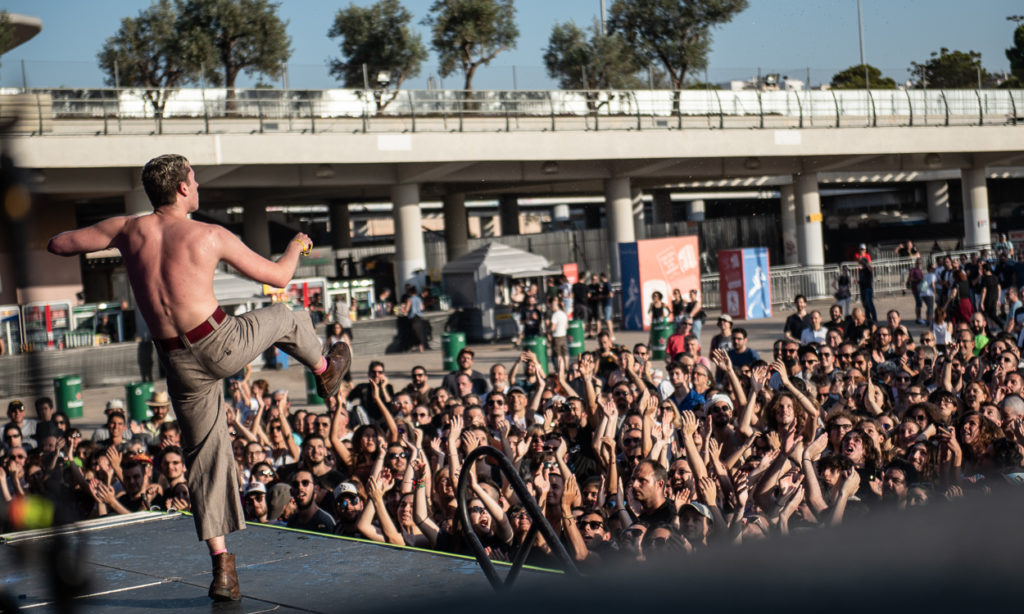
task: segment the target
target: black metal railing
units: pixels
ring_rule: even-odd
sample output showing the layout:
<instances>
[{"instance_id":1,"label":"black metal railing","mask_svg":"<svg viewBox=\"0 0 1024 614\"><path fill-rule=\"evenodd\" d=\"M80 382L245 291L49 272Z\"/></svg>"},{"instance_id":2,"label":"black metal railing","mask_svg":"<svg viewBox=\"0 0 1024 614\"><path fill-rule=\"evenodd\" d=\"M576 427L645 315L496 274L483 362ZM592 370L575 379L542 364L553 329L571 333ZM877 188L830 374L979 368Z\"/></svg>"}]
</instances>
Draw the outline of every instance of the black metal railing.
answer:
<instances>
[{"instance_id":1,"label":"black metal railing","mask_svg":"<svg viewBox=\"0 0 1024 614\"><path fill-rule=\"evenodd\" d=\"M569 575L578 576L579 572L559 537L545 517L533 496L527 491L526 486L509 459L495 448L488 446L481 446L470 452L463 463L463 469L459 479L457 494L458 511L463 529L463 536L470 545L481 568L494 589L499 592L506 591L512 588L531 550L538 533L542 534L553 554L561 564L564 572ZM509 482L531 519L531 526L519 548L513 554L513 561L510 569L504 580L499 575L494 564L488 556L470 521L466 495L470 480L468 476L475 462L483 455L496 462L499 469Z\"/></svg>"}]
</instances>

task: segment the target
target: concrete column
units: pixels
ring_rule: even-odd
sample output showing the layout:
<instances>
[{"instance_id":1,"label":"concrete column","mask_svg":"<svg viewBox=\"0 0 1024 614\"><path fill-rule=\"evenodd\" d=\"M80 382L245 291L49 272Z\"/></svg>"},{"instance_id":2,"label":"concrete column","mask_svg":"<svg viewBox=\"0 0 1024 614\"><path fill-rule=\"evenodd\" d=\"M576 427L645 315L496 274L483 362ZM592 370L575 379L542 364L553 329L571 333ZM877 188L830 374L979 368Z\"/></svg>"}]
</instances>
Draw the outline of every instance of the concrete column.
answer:
<instances>
[{"instance_id":1,"label":"concrete column","mask_svg":"<svg viewBox=\"0 0 1024 614\"><path fill-rule=\"evenodd\" d=\"M819 267L824 266L824 251L822 229L822 218L817 173L802 173L794 176L796 202L798 249L801 264L808 267L818 267L819 273L812 276L807 291L808 298L828 296L823 270Z\"/></svg>"},{"instance_id":2,"label":"concrete column","mask_svg":"<svg viewBox=\"0 0 1024 614\"><path fill-rule=\"evenodd\" d=\"M348 205L348 201L338 200L329 203L332 249L343 249L352 247L352 237L351 222Z\"/></svg>"},{"instance_id":3,"label":"concrete column","mask_svg":"<svg viewBox=\"0 0 1024 614\"><path fill-rule=\"evenodd\" d=\"M647 225L647 217L644 208L644 203L641 192L631 192L631 196L634 222L634 231L636 240L642 240L648 238Z\"/></svg>"},{"instance_id":4,"label":"concrete column","mask_svg":"<svg viewBox=\"0 0 1024 614\"><path fill-rule=\"evenodd\" d=\"M443 196L443 221L445 232L446 253L448 261L454 260L468 252L468 224L465 203L465 195L461 193L453 193Z\"/></svg>"},{"instance_id":5,"label":"concrete column","mask_svg":"<svg viewBox=\"0 0 1024 614\"><path fill-rule=\"evenodd\" d=\"M926 181L926 191L928 218L930 223L948 223L950 219L950 209L948 184L945 180Z\"/></svg>"},{"instance_id":6,"label":"concrete column","mask_svg":"<svg viewBox=\"0 0 1024 614\"><path fill-rule=\"evenodd\" d=\"M518 203L518 197L514 195L501 195L499 198L499 213L502 236L511 236L520 234L520 213Z\"/></svg>"},{"instance_id":7,"label":"concrete column","mask_svg":"<svg viewBox=\"0 0 1024 614\"><path fill-rule=\"evenodd\" d=\"M789 265L798 264L800 260L798 249L798 240L796 228L796 198L793 184L780 186L780 210L781 214L784 264Z\"/></svg>"},{"instance_id":8,"label":"concrete column","mask_svg":"<svg viewBox=\"0 0 1024 614\"><path fill-rule=\"evenodd\" d=\"M705 201L701 199L690 201L688 201L686 205L686 214L688 222L703 222L705 219Z\"/></svg>"},{"instance_id":9,"label":"concrete column","mask_svg":"<svg viewBox=\"0 0 1024 614\"><path fill-rule=\"evenodd\" d=\"M633 211L633 197L630 186L630 181L628 177L608 179L605 183L607 232L609 251L609 260L611 264L611 281L621 281L621 268L619 260L619 243L630 243L636 240Z\"/></svg>"},{"instance_id":10,"label":"concrete column","mask_svg":"<svg viewBox=\"0 0 1024 614\"><path fill-rule=\"evenodd\" d=\"M265 205L258 202L244 205L243 226L243 241L255 252L267 258L271 257L271 249L268 216Z\"/></svg>"},{"instance_id":11,"label":"concrete column","mask_svg":"<svg viewBox=\"0 0 1024 614\"><path fill-rule=\"evenodd\" d=\"M124 195L125 214L138 216L154 212L153 207L149 199L141 185L140 185Z\"/></svg>"},{"instance_id":12,"label":"concrete column","mask_svg":"<svg viewBox=\"0 0 1024 614\"><path fill-rule=\"evenodd\" d=\"M671 191L667 189L661 189L652 191L652 202L653 224L669 224L673 221L672 210Z\"/></svg>"},{"instance_id":13,"label":"concrete column","mask_svg":"<svg viewBox=\"0 0 1024 614\"><path fill-rule=\"evenodd\" d=\"M422 230L422 222L419 198L419 184L399 184L392 187L391 196L395 226L395 269L396 295L402 295L406 283L414 284L417 288L422 289L424 282L424 274L426 267L426 261Z\"/></svg>"},{"instance_id":14,"label":"concrete column","mask_svg":"<svg viewBox=\"0 0 1024 614\"><path fill-rule=\"evenodd\" d=\"M975 167L961 170L961 175L964 209L965 247L970 248L981 246L989 246L991 242L991 232L989 212L989 205L985 167Z\"/></svg>"}]
</instances>

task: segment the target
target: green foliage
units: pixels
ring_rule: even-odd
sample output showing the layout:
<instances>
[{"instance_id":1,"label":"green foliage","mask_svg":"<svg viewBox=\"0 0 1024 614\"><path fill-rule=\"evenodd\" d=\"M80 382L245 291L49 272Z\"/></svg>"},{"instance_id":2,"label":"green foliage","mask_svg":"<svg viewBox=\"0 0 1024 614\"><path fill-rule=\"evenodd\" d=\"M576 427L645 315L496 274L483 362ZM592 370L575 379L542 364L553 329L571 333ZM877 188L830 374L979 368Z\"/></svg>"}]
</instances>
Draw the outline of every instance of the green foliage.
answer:
<instances>
[{"instance_id":1,"label":"green foliage","mask_svg":"<svg viewBox=\"0 0 1024 614\"><path fill-rule=\"evenodd\" d=\"M747 0L615 0L609 11L609 31L620 34L635 54L642 65L660 64L666 72L673 88L677 90L683 88L688 71L703 69L706 65L708 51L712 40L711 29L715 26L727 23L748 6Z\"/></svg>"},{"instance_id":2,"label":"green foliage","mask_svg":"<svg viewBox=\"0 0 1024 614\"><path fill-rule=\"evenodd\" d=\"M346 87L364 88L363 67L365 63L372 84L378 71L390 71L392 88L399 89L404 81L419 74L421 65L427 56L427 51L419 35L413 32L409 26L412 16L397 0L381 0L368 7L361 7L351 4L348 8L339 10L327 35L331 38L341 38L340 45L341 59L330 59L330 73L343 82ZM378 112L390 101L377 92L376 97Z\"/></svg>"},{"instance_id":3,"label":"green foliage","mask_svg":"<svg viewBox=\"0 0 1024 614\"><path fill-rule=\"evenodd\" d=\"M446 77L458 71L464 74L464 90L471 90L473 77L480 66L487 64L503 51L514 47L520 32L515 22L516 11L512 0L435 0L424 23L432 28L432 45L439 57L439 75Z\"/></svg>"},{"instance_id":4,"label":"green foliage","mask_svg":"<svg viewBox=\"0 0 1024 614\"><path fill-rule=\"evenodd\" d=\"M1013 38L1014 44L1005 51L1006 56L1009 61L1011 74L1016 83L1024 85L1024 24L1019 24L1015 30Z\"/></svg>"},{"instance_id":5,"label":"green foliage","mask_svg":"<svg viewBox=\"0 0 1024 614\"><path fill-rule=\"evenodd\" d=\"M832 76L831 85L832 89L865 89L865 65L859 64L846 69ZM867 68L869 89L895 89L897 85L893 79L882 76L880 69L868 64Z\"/></svg>"},{"instance_id":6,"label":"green foliage","mask_svg":"<svg viewBox=\"0 0 1024 614\"><path fill-rule=\"evenodd\" d=\"M979 75L983 84L991 81L992 76L981 67L981 54L975 51L963 52L942 47L939 52L932 52L929 60L922 64L913 61L909 70L916 79L915 85L938 89L973 89L978 87Z\"/></svg>"},{"instance_id":7,"label":"green foliage","mask_svg":"<svg viewBox=\"0 0 1024 614\"><path fill-rule=\"evenodd\" d=\"M144 95L158 116L162 115L169 90L186 84L198 79L199 65L191 62L177 28L180 15L177 6L170 0L158 0L133 18L124 18L118 31L105 41L98 55L99 66L106 76L105 81L108 86L136 87L144 89Z\"/></svg>"},{"instance_id":8,"label":"green foliage","mask_svg":"<svg viewBox=\"0 0 1024 614\"><path fill-rule=\"evenodd\" d=\"M646 87L646 82L636 75L642 68L637 59L619 34L601 34L599 24L595 23L586 32L570 22L565 24L557 23L553 27L544 56L544 62L549 76L557 80L563 89L603 90L608 89L634 89Z\"/></svg>"},{"instance_id":9,"label":"green foliage","mask_svg":"<svg viewBox=\"0 0 1024 614\"><path fill-rule=\"evenodd\" d=\"M287 23L277 15L279 4L266 0L177 0L181 11L178 35L188 42L187 54L192 62L205 64L207 80L216 85L224 84L228 91L228 110L234 110L234 88L237 77L243 71L250 76L259 74L276 79L282 74L284 64L290 56L290 39L286 31Z\"/></svg>"}]
</instances>

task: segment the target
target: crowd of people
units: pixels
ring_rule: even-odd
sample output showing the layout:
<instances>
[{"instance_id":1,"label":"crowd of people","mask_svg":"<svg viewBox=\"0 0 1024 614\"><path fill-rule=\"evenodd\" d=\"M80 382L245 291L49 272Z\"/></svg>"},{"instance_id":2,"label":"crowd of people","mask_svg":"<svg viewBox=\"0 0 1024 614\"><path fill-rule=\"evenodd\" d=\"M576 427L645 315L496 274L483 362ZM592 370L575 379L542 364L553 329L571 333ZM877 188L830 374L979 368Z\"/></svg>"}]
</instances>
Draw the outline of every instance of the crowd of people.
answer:
<instances>
[{"instance_id":1,"label":"crowd of people","mask_svg":"<svg viewBox=\"0 0 1024 614\"><path fill-rule=\"evenodd\" d=\"M655 362L647 345L617 346L609 326L595 329L596 347L544 369L537 356L524 350L512 364L495 363L478 372L473 348L462 349L454 371L433 382L422 365L402 375L389 373L384 361L372 360L364 377L354 374L320 412L292 408L288 394L247 373L231 383L226 410L241 491L246 520L456 553L470 553L462 530L475 531L493 559L508 559L528 534L532 520L505 477L485 458L468 467L462 461L476 446L492 446L506 455L573 557L585 566L607 561L646 559L660 553L685 552L832 526L883 510L906 511L1024 483L1024 379L1020 303L1015 282L999 286L995 312L990 311L991 285L962 290L941 280L994 273L980 255L958 263L944 260L920 277L936 294L923 331L915 340L895 309L876 322L858 305L846 316L838 302L823 316L798 295L768 358L749 348L748 333L725 314L716 319L718 330L703 353L690 313L679 314L680 329L664 363ZM108 403L106 425L87 438L46 397L36 400L34 421L20 401L9 404L0 484L4 501L34 492L61 500L73 519L152 509L189 510L191 502L178 425L170 419L167 394L156 393L150 401L154 417L142 423L127 419L122 403ZM460 527L454 486L468 471L470 527ZM537 536L530 563L554 564L549 545ZM561 294L548 297L557 310L566 309Z\"/></svg>"}]
</instances>

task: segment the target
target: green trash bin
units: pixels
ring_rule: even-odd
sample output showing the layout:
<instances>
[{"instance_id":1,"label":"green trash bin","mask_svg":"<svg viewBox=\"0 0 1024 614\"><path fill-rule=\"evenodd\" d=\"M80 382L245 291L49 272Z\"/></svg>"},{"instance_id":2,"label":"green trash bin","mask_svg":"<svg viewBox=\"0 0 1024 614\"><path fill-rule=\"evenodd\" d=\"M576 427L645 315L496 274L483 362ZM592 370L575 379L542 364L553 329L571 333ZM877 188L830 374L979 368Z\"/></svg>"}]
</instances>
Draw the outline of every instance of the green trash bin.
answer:
<instances>
[{"instance_id":1,"label":"green trash bin","mask_svg":"<svg viewBox=\"0 0 1024 614\"><path fill-rule=\"evenodd\" d=\"M83 414L82 380L80 375L70 375L54 379L55 401L57 410L65 412L69 418L81 418Z\"/></svg>"},{"instance_id":2,"label":"green trash bin","mask_svg":"<svg viewBox=\"0 0 1024 614\"><path fill-rule=\"evenodd\" d=\"M570 360L574 360L585 351L585 322L582 320L570 320L568 327L568 351Z\"/></svg>"},{"instance_id":3,"label":"green trash bin","mask_svg":"<svg viewBox=\"0 0 1024 614\"><path fill-rule=\"evenodd\" d=\"M523 346L524 350L532 351L536 355L538 360L542 367L545 374L549 374L548 365L548 346L546 337L540 336L535 337L529 337L524 340Z\"/></svg>"},{"instance_id":4,"label":"green trash bin","mask_svg":"<svg viewBox=\"0 0 1024 614\"><path fill-rule=\"evenodd\" d=\"M142 422L151 418L151 412L146 402L152 397L154 386L152 382L138 382L125 385L125 391L126 405L130 413L130 418L138 422Z\"/></svg>"},{"instance_id":5,"label":"green trash bin","mask_svg":"<svg viewBox=\"0 0 1024 614\"><path fill-rule=\"evenodd\" d=\"M444 332L441 336L442 364L442 369L446 372L450 372L457 369L457 358L460 351L466 347L466 336L464 332L452 331L454 332Z\"/></svg>"},{"instance_id":6,"label":"green trash bin","mask_svg":"<svg viewBox=\"0 0 1024 614\"><path fill-rule=\"evenodd\" d=\"M311 370L305 368L306 388L306 405L324 405L325 401L321 398L317 392L315 376Z\"/></svg>"},{"instance_id":7,"label":"green trash bin","mask_svg":"<svg viewBox=\"0 0 1024 614\"><path fill-rule=\"evenodd\" d=\"M674 326L672 322L662 322L651 325L650 334L650 344L651 358L654 360L665 360L667 343L668 338L673 334Z\"/></svg>"}]
</instances>

